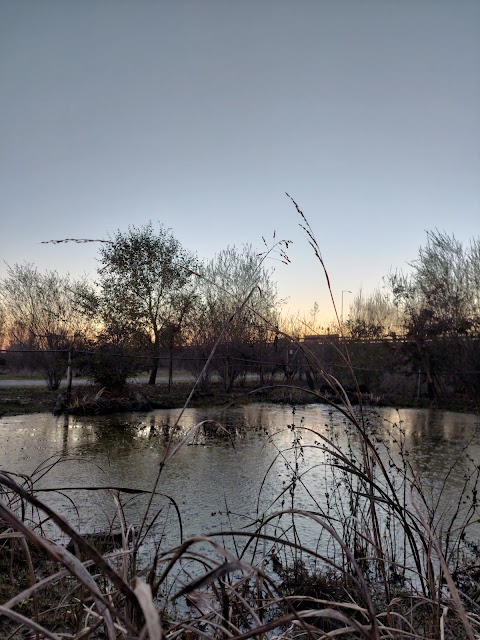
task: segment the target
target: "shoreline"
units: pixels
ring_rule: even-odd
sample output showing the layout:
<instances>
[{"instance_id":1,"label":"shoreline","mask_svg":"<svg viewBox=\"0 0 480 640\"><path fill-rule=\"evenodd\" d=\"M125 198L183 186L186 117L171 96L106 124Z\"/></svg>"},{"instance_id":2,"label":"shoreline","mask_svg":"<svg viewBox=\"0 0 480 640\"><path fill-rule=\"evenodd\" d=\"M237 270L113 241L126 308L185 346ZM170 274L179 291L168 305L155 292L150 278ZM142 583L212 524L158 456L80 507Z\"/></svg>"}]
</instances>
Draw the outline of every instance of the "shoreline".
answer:
<instances>
[{"instance_id":1,"label":"shoreline","mask_svg":"<svg viewBox=\"0 0 480 640\"><path fill-rule=\"evenodd\" d=\"M135 383L128 385L121 394L102 393L99 387L91 384L74 387L69 405L65 411L60 409L58 413L66 413L74 415L96 415L112 413L128 413L132 411L181 408L184 404L191 390L191 383L176 383L169 394L163 383L153 386ZM313 401L308 389L283 387L279 385L266 387L248 386L237 388L227 394L220 384L213 384L208 391L196 391L190 401L190 407L218 406L232 404L246 404L263 401L286 404L310 404L319 400ZM54 413L63 390L50 391L44 387L17 386L0 388L0 418L18 415L41 413ZM480 406L464 398L431 401L425 398L413 399L397 397L375 398L376 402L368 402L372 406L388 406L400 409L429 409L451 411L480 415Z\"/></svg>"}]
</instances>

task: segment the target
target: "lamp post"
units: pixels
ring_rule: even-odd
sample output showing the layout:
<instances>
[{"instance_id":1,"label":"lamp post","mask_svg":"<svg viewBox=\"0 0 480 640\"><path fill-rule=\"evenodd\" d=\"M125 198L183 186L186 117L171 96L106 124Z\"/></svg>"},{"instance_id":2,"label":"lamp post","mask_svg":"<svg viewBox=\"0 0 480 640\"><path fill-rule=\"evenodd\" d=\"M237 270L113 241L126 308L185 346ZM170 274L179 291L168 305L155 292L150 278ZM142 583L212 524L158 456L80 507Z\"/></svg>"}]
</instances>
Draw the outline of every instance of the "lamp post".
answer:
<instances>
[{"instance_id":1,"label":"lamp post","mask_svg":"<svg viewBox=\"0 0 480 640\"><path fill-rule=\"evenodd\" d=\"M343 326L344 312L344 293L353 293L349 290L342 290L341 295L341 322Z\"/></svg>"}]
</instances>

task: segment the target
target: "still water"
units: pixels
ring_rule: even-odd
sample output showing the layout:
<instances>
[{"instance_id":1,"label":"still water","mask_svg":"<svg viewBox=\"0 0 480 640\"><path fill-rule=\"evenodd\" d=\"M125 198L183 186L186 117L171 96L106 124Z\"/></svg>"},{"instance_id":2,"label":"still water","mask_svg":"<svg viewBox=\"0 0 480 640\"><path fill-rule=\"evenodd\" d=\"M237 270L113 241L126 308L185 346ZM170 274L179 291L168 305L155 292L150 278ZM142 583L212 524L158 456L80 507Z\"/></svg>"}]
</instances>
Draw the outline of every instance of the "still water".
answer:
<instances>
[{"instance_id":1,"label":"still water","mask_svg":"<svg viewBox=\"0 0 480 640\"><path fill-rule=\"evenodd\" d=\"M324 452L322 438L326 437L351 459L360 454L361 442L357 431L351 427L342 414L324 405L311 405L295 408L269 404L255 404L242 407L187 409L174 429L180 410L157 410L152 412L90 417L54 417L50 413L0 418L0 469L34 476L36 489L58 489L58 492L40 492L39 497L58 509L82 532L104 530L115 517L116 509L110 486L149 491L153 486L166 452L179 443L194 426L205 420L217 421L226 429L212 435L206 427L198 427L175 453L162 470L152 513L160 512L152 531L169 546L179 543L181 533L186 537L216 530L239 529L251 525L264 515L289 506L331 514L333 491L340 491L344 477L330 464L338 462L334 454ZM480 462L480 437L478 416L437 411L382 408L370 411L365 419L366 428L386 466L410 464L410 475L422 477L424 495L432 502L439 500L440 510L447 512L459 503L466 475ZM138 524L142 518L148 497L120 493L128 523ZM298 532L304 544L318 545L318 531L308 524ZM181 513L181 526L173 505L173 500Z\"/></svg>"}]
</instances>

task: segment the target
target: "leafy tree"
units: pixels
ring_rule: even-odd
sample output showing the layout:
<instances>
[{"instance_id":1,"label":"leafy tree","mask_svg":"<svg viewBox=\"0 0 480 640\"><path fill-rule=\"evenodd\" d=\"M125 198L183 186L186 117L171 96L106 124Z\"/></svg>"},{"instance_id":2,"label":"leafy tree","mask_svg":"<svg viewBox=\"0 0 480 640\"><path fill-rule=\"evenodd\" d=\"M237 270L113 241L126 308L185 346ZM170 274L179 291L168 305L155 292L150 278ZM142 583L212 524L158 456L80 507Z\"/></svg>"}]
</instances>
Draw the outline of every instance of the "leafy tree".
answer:
<instances>
[{"instance_id":1,"label":"leafy tree","mask_svg":"<svg viewBox=\"0 0 480 640\"><path fill-rule=\"evenodd\" d=\"M66 351L79 345L90 331L90 326L77 303L77 291L84 286L84 281L80 279L74 280L68 275L61 275L54 271L39 272L34 265L27 263L7 267L7 276L0 281L0 299L4 309L7 341L10 345L26 350L40 351L32 361L44 371L49 388L54 389L58 388L67 366Z\"/></svg>"},{"instance_id":2,"label":"leafy tree","mask_svg":"<svg viewBox=\"0 0 480 640\"><path fill-rule=\"evenodd\" d=\"M149 345L149 352L152 357L149 384L155 384L158 370L162 342L175 326L176 333L180 332L190 309L194 294L192 272L196 265L195 257L183 247L170 231L160 224L156 231L151 223L139 228L131 226L126 233L118 230L110 241L103 244L100 248L99 293L90 296L91 305L103 322L105 333L118 342L135 334L143 334Z\"/></svg>"},{"instance_id":3,"label":"leafy tree","mask_svg":"<svg viewBox=\"0 0 480 640\"><path fill-rule=\"evenodd\" d=\"M97 384L109 391L122 391L126 384L129 376L131 376L135 366L135 361L133 356L123 345L103 343L99 346L97 343L94 353L87 355L84 359L84 368L89 378Z\"/></svg>"}]
</instances>

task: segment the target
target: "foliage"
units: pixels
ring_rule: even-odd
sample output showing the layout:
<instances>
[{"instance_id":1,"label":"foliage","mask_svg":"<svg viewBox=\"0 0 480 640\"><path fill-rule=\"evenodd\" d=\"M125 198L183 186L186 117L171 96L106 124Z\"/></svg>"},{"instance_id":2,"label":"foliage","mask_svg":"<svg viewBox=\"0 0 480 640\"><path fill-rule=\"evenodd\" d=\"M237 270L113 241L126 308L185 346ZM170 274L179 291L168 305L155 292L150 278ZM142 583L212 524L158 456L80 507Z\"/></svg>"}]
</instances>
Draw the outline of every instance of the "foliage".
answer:
<instances>
[{"instance_id":1,"label":"foliage","mask_svg":"<svg viewBox=\"0 0 480 640\"><path fill-rule=\"evenodd\" d=\"M429 337L451 335L463 335L480 329L480 237L472 240L467 248L453 236L436 231L427 233L427 245L419 249L418 258L411 263L412 274L408 276L398 272L391 275L389 281L395 303L403 312L407 333Z\"/></svg>"},{"instance_id":2,"label":"foliage","mask_svg":"<svg viewBox=\"0 0 480 640\"><path fill-rule=\"evenodd\" d=\"M151 223L139 228L132 226L125 233L118 230L110 241L101 245L98 288L98 295L90 295L92 306L103 323L105 334L119 344L135 334L142 334L148 342L152 358L150 383L155 384L162 340L167 333L170 337L172 326L179 334L192 307L194 298L192 271L196 265L195 257L183 248L171 232L160 225L156 231Z\"/></svg>"},{"instance_id":3,"label":"foliage","mask_svg":"<svg viewBox=\"0 0 480 640\"><path fill-rule=\"evenodd\" d=\"M128 378L134 371L134 358L123 349L117 345L102 344L102 346L96 350L94 354L88 357L86 364L87 373L88 377L103 388L113 391L119 391L124 389Z\"/></svg>"}]
</instances>

